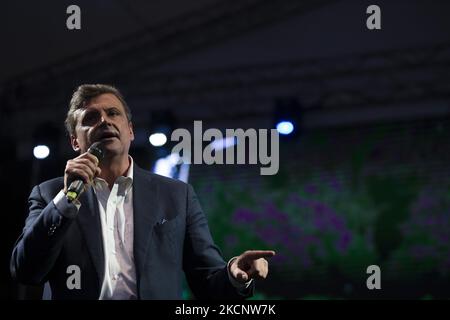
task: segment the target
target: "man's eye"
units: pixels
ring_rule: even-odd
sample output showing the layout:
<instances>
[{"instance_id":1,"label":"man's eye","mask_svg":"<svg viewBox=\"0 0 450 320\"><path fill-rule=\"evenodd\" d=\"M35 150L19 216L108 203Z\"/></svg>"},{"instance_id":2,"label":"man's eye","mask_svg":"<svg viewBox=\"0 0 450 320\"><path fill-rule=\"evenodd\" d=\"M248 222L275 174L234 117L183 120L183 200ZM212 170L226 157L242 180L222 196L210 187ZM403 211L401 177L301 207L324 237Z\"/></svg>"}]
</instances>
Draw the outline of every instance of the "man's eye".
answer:
<instances>
[{"instance_id":1,"label":"man's eye","mask_svg":"<svg viewBox=\"0 0 450 320\"><path fill-rule=\"evenodd\" d=\"M82 123L86 125L91 125L91 124L96 122L98 118L98 115L94 113L91 113L84 116Z\"/></svg>"},{"instance_id":2,"label":"man's eye","mask_svg":"<svg viewBox=\"0 0 450 320\"><path fill-rule=\"evenodd\" d=\"M114 116L121 115L119 114L121 113L116 110L110 110L108 113L109 116Z\"/></svg>"}]
</instances>

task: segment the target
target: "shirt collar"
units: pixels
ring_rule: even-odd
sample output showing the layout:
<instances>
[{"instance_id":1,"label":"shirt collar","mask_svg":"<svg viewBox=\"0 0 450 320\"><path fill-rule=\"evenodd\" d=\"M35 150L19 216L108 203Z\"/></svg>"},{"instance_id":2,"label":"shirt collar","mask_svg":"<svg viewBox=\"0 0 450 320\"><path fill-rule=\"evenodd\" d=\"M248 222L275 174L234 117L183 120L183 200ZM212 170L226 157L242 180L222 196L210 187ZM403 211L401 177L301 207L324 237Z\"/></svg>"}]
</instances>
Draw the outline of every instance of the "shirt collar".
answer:
<instances>
[{"instance_id":1,"label":"shirt collar","mask_svg":"<svg viewBox=\"0 0 450 320\"><path fill-rule=\"evenodd\" d=\"M130 165L127 171L126 176L119 176L114 183L115 184L119 184L119 187L125 188L125 192L128 192L132 185L134 173L134 162L133 158L129 155ZM101 189L105 187L107 188L107 183L103 178L95 177L94 180L94 186L96 190Z\"/></svg>"}]
</instances>

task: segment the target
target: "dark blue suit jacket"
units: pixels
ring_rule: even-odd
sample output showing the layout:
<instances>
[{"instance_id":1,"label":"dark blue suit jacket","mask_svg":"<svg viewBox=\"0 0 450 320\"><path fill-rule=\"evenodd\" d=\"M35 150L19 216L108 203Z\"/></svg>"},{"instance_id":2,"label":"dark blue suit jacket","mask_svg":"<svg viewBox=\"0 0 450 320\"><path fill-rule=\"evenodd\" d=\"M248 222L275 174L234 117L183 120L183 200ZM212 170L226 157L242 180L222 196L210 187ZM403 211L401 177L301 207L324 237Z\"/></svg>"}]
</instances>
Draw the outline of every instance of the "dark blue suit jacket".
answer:
<instances>
[{"instance_id":1,"label":"dark blue suit jacket","mask_svg":"<svg viewBox=\"0 0 450 320\"><path fill-rule=\"evenodd\" d=\"M183 270L190 287L196 298L205 299L216 299L243 298L229 281L225 263L212 239L207 222L193 188L188 184L147 172L134 165L133 185L134 251L138 295L140 299L181 299ZM11 270L13 277L22 283L36 285L49 281L53 299L98 299L104 274L104 258L101 225L96 196L91 188L80 197L81 207L75 218L68 218L61 215L52 200L63 187L63 178L56 178L34 187L29 198L29 214L22 234L15 245L11 260ZM66 282L69 276L66 268L71 265L78 265L81 271L81 289L68 289ZM253 290L253 286L247 290L246 296L252 295Z\"/></svg>"}]
</instances>

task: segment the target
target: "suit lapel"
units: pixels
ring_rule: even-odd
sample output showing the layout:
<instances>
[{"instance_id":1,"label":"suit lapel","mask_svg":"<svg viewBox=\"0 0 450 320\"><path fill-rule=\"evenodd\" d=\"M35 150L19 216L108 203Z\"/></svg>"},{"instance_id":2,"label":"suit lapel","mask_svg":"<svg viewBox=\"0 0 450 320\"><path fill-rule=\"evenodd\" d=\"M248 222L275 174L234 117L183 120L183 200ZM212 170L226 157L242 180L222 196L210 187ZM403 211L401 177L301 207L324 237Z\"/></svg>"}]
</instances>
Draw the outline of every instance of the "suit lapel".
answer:
<instances>
[{"instance_id":1,"label":"suit lapel","mask_svg":"<svg viewBox=\"0 0 450 320\"><path fill-rule=\"evenodd\" d=\"M153 230L154 225L158 222L162 215L161 210L159 210L158 195L159 191L157 186L147 173L135 165L134 167L133 180L133 204L134 226L134 256L137 275L137 281L138 289L140 286L141 273L144 268L145 261Z\"/></svg>"},{"instance_id":2,"label":"suit lapel","mask_svg":"<svg viewBox=\"0 0 450 320\"><path fill-rule=\"evenodd\" d=\"M93 188L91 186L80 198L81 205L78 216L78 221L85 238L87 247L99 279L99 285L101 289L104 273L104 269L105 265L101 224L97 201Z\"/></svg>"}]
</instances>

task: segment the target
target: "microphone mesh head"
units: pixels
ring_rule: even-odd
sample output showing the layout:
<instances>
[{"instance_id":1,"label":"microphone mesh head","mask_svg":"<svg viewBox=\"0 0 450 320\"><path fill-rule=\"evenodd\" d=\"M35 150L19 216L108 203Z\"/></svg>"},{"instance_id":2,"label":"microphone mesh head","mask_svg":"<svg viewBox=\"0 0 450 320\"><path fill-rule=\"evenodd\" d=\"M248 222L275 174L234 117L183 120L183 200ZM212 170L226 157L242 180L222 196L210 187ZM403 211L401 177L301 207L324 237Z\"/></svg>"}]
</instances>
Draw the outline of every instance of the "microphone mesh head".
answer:
<instances>
[{"instance_id":1,"label":"microphone mesh head","mask_svg":"<svg viewBox=\"0 0 450 320\"><path fill-rule=\"evenodd\" d=\"M89 147L88 152L92 154L96 157L97 157L98 160L100 163L104 156L104 152L103 147L101 144L101 142L95 142Z\"/></svg>"}]
</instances>

